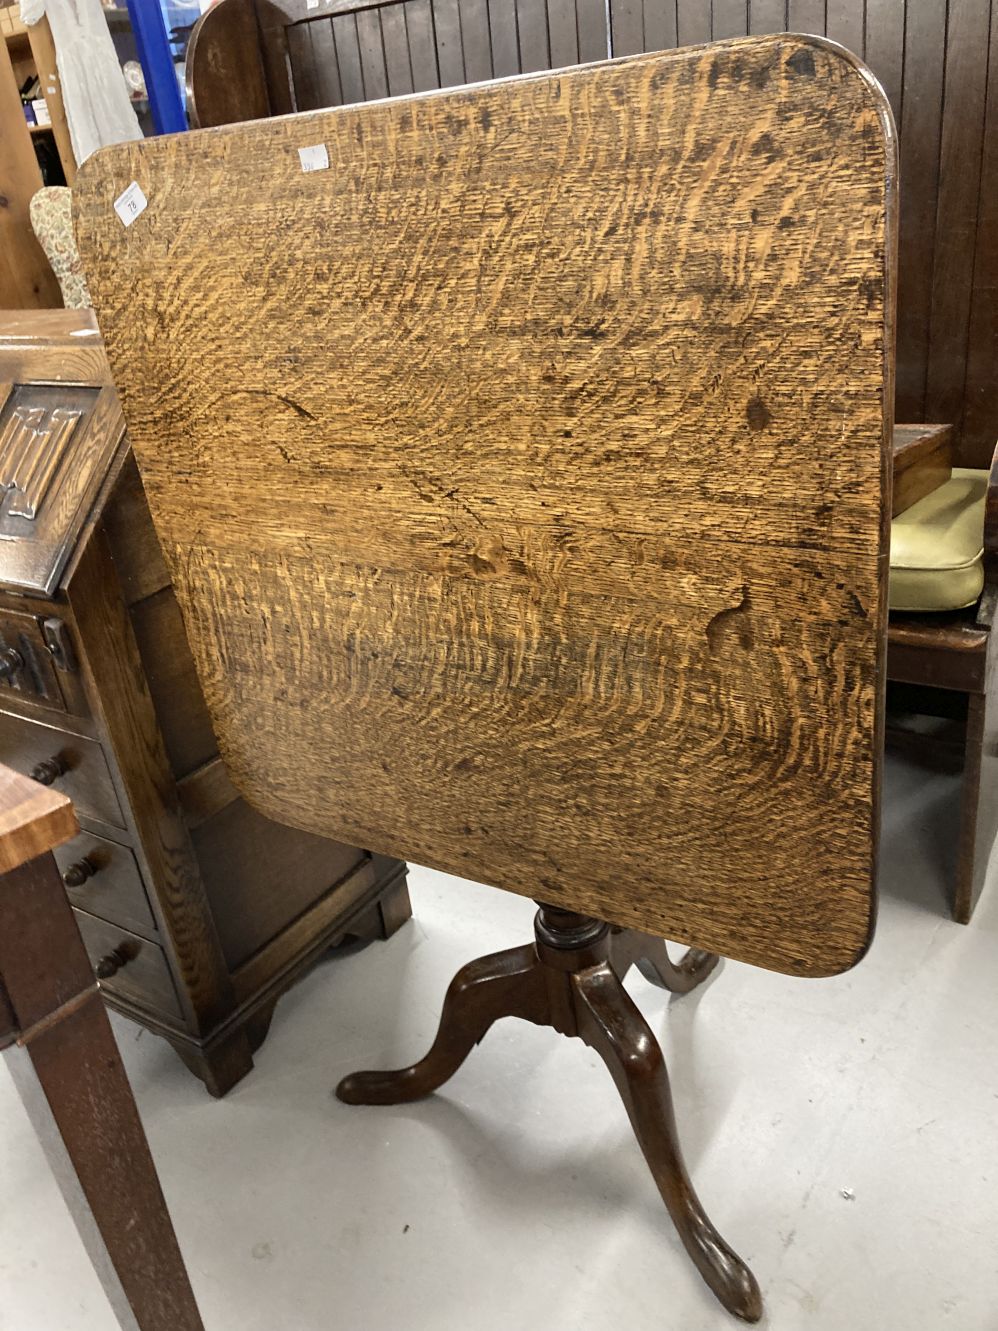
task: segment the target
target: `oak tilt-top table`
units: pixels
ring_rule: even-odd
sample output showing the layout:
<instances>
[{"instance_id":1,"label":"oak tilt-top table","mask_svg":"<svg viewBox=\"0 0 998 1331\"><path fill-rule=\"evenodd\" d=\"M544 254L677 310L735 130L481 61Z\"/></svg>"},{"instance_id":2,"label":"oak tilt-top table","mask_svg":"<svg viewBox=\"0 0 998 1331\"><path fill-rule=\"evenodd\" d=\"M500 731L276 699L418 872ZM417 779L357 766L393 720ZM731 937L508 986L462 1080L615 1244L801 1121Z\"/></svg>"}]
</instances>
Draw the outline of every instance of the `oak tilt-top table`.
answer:
<instances>
[{"instance_id":1,"label":"oak tilt-top table","mask_svg":"<svg viewBox=\"0 0 998 1331\"><path fill-rule=\"evenodd\" d=\"M762 1314L756 1281L704 1215L680 1160L661 1049L620 982L633 960L680 990L704 977L719 953L802 977L835 974L858 962L872 937L879 800L888 545L896 149L885 96L853 56L821 40L781 34L113 147L87 162L76 187L77 232L108 355L225 763L237 790L266 817L538 898L535 943L473 963L454 980L431 1054L404 1072L354 1074L338 1090L350 1102L385 1103L422 1096L443 1083L496 1018L513 1014L587 1040L609 1066L683 1243L724 1305L749 1321ZM662 936L693 946L678 967L668 961Z\"/></svg>"}]
</instances>

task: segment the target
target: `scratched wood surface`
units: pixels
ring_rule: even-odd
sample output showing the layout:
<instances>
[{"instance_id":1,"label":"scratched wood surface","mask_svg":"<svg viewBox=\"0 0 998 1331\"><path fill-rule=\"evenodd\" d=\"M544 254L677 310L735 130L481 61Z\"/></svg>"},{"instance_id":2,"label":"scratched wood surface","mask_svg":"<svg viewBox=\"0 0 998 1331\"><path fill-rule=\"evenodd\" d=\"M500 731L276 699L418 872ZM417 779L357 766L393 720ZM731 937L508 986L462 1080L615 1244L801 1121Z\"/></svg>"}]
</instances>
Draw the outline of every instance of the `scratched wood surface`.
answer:
<instances>
[{"instance_id":1,"label":"scratched wood surface","mask_svg":"<svg viewBox=\"0 0 998 1331\"><path fill-rule=\"evenodd\" d=\"M270 817L790 973L831 974L855 963L871 936L878 818L893 328L895 150L887 103L851 57L812 38L761 38L114 147L87 162L76 185L77 233L126 417L227 766L246 799ZM150 203L126 230L111 203L134 178ZM330 169L304 174L297 149L323 142Z\"/></svg>"}]
</instances>

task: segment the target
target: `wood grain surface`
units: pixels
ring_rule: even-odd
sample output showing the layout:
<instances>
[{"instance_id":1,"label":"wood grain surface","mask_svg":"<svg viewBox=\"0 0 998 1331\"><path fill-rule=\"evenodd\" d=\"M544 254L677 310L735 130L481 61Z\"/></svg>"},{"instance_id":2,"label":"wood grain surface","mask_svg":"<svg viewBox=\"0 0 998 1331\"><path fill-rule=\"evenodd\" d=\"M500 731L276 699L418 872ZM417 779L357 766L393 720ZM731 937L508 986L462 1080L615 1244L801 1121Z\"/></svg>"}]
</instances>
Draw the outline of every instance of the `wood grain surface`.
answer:
<instances>
[{"instance_id":1,"label":"wood grain surface","mask_svg":"<svg viewBox=\"0 0 998 1331\"><path fill-rule=\"evenodd\" d=\"M954 427L947 424L895 424L893 434L892 515L896 516L951 479L953 465Z\"/></svg>"},{"instance_id":2,"label":"wood grain surface","mask_svg":"<svg viewBox=\"0 0 998 1331\"><path fill-rule=\"evenodd\" d=\"M837 40L867 62L887 93L901 134L900 264L897 333L897 419L954 422L957 465L987 468L998 432L998 329L994 294L998 281L998 0L545 0L501 0L383 0L373 9L368 0L217 0L196 25L207 52L224 47L226 69L240 61L238 78L215 77L212 60L188 56L192 94L203 126L382 97L386 78L389 96L461 82L461 48L465 81L700 42L787 29ZM381 24L382 69L362 68L356 41L362 18L365 24ZM476 56L482 47L491 49L491 72ZM262 57L266 69L262 87L255 68ZM241 54L247 34L258 44ZM578 36L578 56L573 56L572 31Z\"/></svg>"},{"instance_id":3,"label":"wood grain surface","mask_svg":"<svg viewBox=\"0 0 998 1331\"><path fill-rule=\"evenodd\" d=\"M895 143L886 99L853 58L817 39L775 36L631 59L529 78L118 146L92 157L76 183L77 233L124 411L226 763L237 788L267 816L790 973L832 974L856 962L872 934L882 712L895 246ZM150 204L126 230L111 203L134 178ZM324 142L331 169L303 174L297 149Z\"/></svg>"},{"instance_id":4,"label":"wood grain surface","mask_svg":"<svg viewBox=\"0 0 998 1331\"><path fill-rule=\"evenodd\" d=\"M45 787L0 764L0 873L6 873L32 860L68 840L76 834L78 827L70 800L63 794Z\"/></svg>"}]
</instances>

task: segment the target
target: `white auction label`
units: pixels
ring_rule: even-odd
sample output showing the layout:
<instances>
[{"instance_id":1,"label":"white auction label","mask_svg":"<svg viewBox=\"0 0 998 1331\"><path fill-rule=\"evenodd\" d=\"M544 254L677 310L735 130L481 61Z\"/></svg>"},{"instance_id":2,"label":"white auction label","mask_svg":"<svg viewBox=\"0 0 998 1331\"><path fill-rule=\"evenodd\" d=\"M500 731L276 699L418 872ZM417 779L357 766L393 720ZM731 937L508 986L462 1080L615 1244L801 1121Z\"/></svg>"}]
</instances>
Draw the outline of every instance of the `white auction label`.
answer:
<instances>
[{"instance_id":1,"label":"white auction label","mask_svg":"<svg viewBox=\"0 0 998 1331\"><path fill-rule=\"evenodd\" d=\"M114 209L123 224L127 227L147 208L147 199L138 183L134 180L113 203Z\"/></svg>"},{"instance_id":2,"label":"white auction label","mask_svg":"<svg viewBox=\"0 0 998 1331\"><path fill-rule=\"evenodd\" d=\"M328 169L329 165L328 149L324 143L305 147L299 147L298 152L302 171L306 173Z\"/></svg>"}]
</instances>

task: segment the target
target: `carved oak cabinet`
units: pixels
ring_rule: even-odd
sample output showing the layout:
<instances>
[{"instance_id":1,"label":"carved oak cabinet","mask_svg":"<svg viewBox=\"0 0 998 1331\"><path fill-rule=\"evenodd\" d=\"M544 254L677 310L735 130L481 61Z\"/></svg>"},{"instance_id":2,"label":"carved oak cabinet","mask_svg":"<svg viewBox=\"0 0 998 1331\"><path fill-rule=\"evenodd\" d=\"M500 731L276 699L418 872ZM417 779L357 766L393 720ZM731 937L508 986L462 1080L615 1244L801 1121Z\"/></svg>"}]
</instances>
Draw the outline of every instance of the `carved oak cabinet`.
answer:
<instances>
[{"instance_id":1,"label":"carved oak cabinet","mask_svg":"<svg viewBox=\"0 0 998 1331\"><path fill-rule=\"evenodd\" d=\"M249 1070L279 995L324 949L347 936L387 937L410 916L404 863L275 824L255 812L236 794L221 763L168 576L161 557L96 327L88 311L53 311L0 316L0 761L66 793L74 802L82 832L55 854L89 955L109 1004L167 1039L214 1095L223 1094Z\"/></svg>"}]
</instances>

